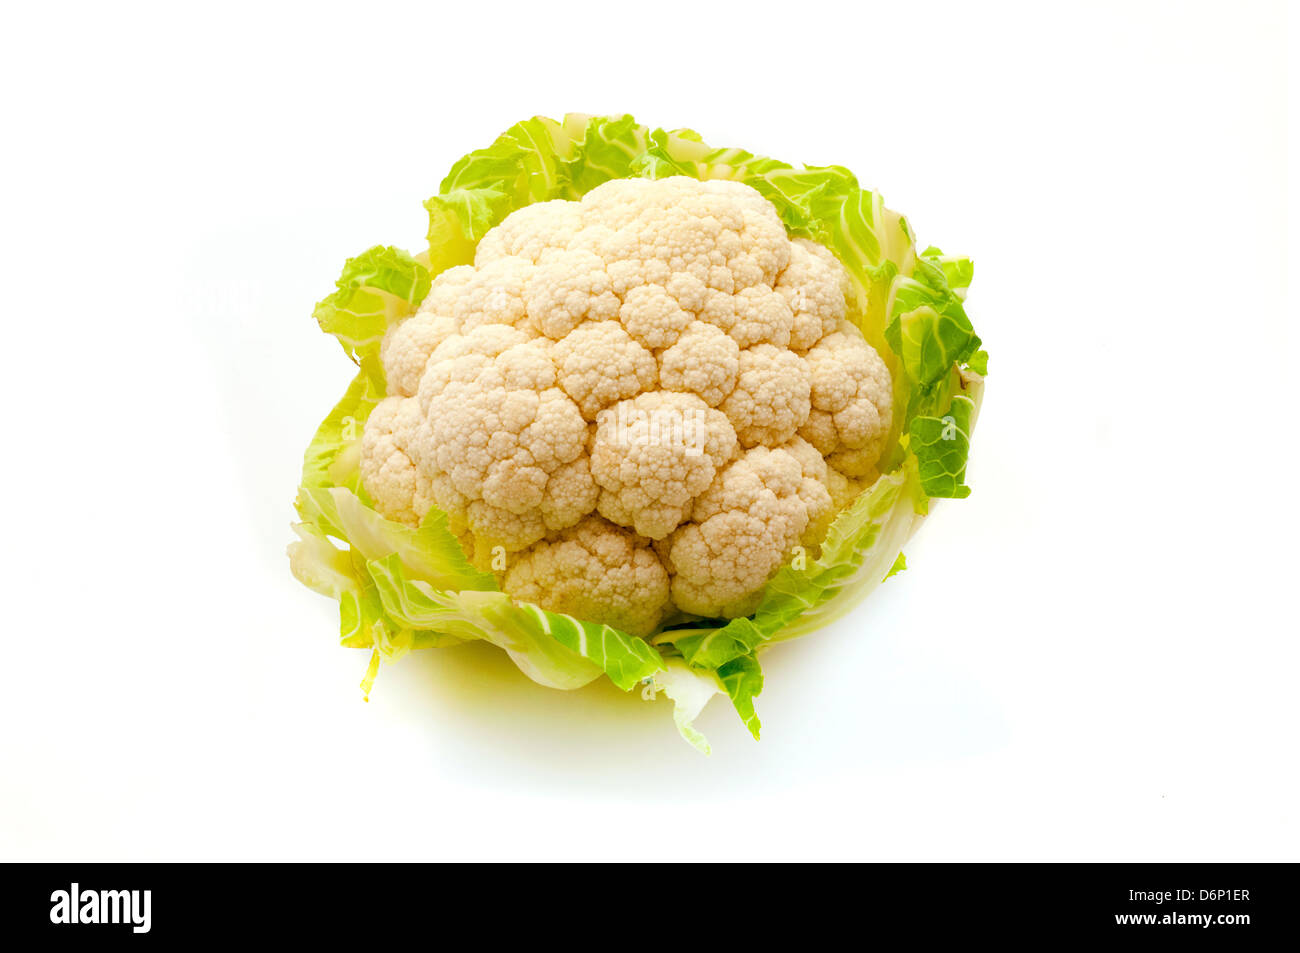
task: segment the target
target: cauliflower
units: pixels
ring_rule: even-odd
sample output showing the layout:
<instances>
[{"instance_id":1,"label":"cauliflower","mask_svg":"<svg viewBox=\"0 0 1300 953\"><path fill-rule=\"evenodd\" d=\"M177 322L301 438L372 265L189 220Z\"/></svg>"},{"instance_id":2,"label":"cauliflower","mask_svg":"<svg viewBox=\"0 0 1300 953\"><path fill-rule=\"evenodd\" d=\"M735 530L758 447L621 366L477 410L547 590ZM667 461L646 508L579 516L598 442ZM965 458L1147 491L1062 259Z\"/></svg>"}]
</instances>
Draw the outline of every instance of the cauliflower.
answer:
<instances>
[{"instance_id":1,"label":"cauliflower","mask_svg":"<svg viewBox=\"0 0 1300 953\"><path fill-rule=\"evenodd\" d=\"M834 332L823 337L806 353L805 360L810 372L810 411L798 429L801 435L847 474L865 477L879 458L891 423L892 399L890 373L882 360L848 321L841 321Z\"/></svg>"},{"instance_id":2,"label":"cauliflower","mask_svg":"<svg viewBox=\"0 0 1300 953\"><path fill-rule=\"evenodd\" d=\"M506 572L504 588L517 598L543 605L553 611L587 619L597 619L636 636L647 636L655 630L668 604L669 577L658 557L643 538L592 515L572 528L527 550Z\"/></svg>"},{"instance_id":3,"label":"cauliflower","mask_svg":"<svg viewBox=\"0 0 1300 953\"><path fill-rule=\"evenodd\" d=\"M851 501L880 457L893 419L890 370L847 317L847 274L830 251L805 238L790 239L774 207L754 189L736 181L673 178L609 180L576 201L545 201L514 211L480 240L473 263L438 274L415 314L388 329L379 351L390 394L369 415L362 440L361 480L381 515L414 526L436 505L478 565L496 572L504 591L516 599L646 637L673 615L732 617L752 612L768 579L800 546L816 550L836 512Z\"/></svg>"},{"instance_id":4,"label":"cauliflower","mask_svg":"<svg viewBox=\"0 0 1300 953\"><path fill-rule=\"evenodd\" d=\"M781 564L787 552L799 541L810 522L830 507L829 490L817 480L815 468L806 468L799 454L786 449L760 446L751 449L725 469L695 504L692 523L676 531L667 550L668 563L673 572L672 595L678 608L697 615L731 617L749 614L755 610L762 585Z\"/></svg>"},{"instance_id":5,"label":"cauliflower","mask_svg":"<svg viewBox=\"0 0 1300 953\"><path fill-rule=\"evenodd\" d=\"M635 341L615 320L581 325L565 336L555 347L553 353L559 374L560 385L578 405L587 420L595 420L599 411L615 402L653 389L659 371L653 353Z\"/></svg>"},{"instance_id":6,"label":"cauliflower","mask_svg":"<svg viewBox=\"0 0 1300 953\"><path fill-rule=\"evenodd\" d=\"M711 408L717 406L734 389L739 369L740 349L734 340L715 326L696 320L690 325L673 346L664 350L660 359L659 373L662 386L669 391L691 392L703 399Z\"/></svg>"},{"instance_id":7,"label":"cauliflower","mask_svg":"<svg viewBox=\"0 0 1300 953\"><path fill-rule=\"evenodd\" d=\"M494 644L538 684L570 690L603 676L622 690L669 696L679 730L694 746L709 747L692 722L710 696L725 694L756 739L764 646L812 632L840 618L874 587L907 566L900 553L936 499L963 499L970 442L982 400L989 359L965 309L974 262L917 244L908 222L842 165L797 165L734 148L715 148L690 129L649 128L624 115L526 119L457 161L428 201L428 246L414 251L378 244L351 258L311 315L357 366L347 390L318 427L304 456L289 567L303 584L338 601L341 644L371 650L362 689L368 691L381 665L416 650L474 640Z\"/></svg>"},{"instance_id":8,"label":"cauliflower","mask_svg":"<svg viewBox=\"0 0 1300 953\"><path fill-rule=\"evenodd\" d=\"M847 275L832 254L825 248L807 239L797 238L792 241L790 263L775 285L775 290L782 295L791 311L790 348L804 352L825 335L833 331L846 314L846 299Z\"/></svg>"},{"instance_id":9,"label":"cauliflower","mask_svg":"<svg viewBox=\"0 0 1300 953\"><path fill-rule=\"evenodd\" d=\"M591 447L591 472L602 489L598 505L600 513L613 522L634 528L638 534L653 539L663 539L688 517L693 500L712 484L717 473L737 451L737 436L729 419L693 394L661 391L643 394L602 415Z\"/></svg>"},{"instance_id":10,"label":"cauliflower","mask_svg":"<svg viewBox=\"0 0 1300 953\"><path fill-rule=\"evenodd\" d=\"M577 462L586 449L587 425L575 403L557 385L556 367L547 342L506 325L483 324L468 333L450 336L431 354L418 394L420 413L413 434L404 437L419 467L430 476L435 504L448 513L454 531L465 526L489 547L499 545L512 552L540 540L548 530L566 529L584 514L572 512L590 493L566 466ZM383 514L382 485L371 489ZM547 522L543 506L560 517Z\"/></svg>"},{"instance_id":11,"label":"cauliflower","mask_svg":"<svg viewBox=\"0 0 1300 953\"><path fill-rule=\"evenodd\" d=\"M409 453L409 442L420 422L418 400L393 395L380 402L371 414L363 434L361 468L362 481L369 487L379 511L398 521L412 523L419 520L416 510L417 469Z\"/></svg>"},{"instance_id":12,"label":"cauliflower","mask_svg":"<svg viewBox=\"0 0 1300 953\"><path fill-rule=\"evenodd\" d=\"M789 440L807 420L810 412L810 365L793 352L762 342L740 353L737 384L722 403L721 408L735 425L739 438L746 447L761 445L775 446Z\"/></svg>"}]
</instances>

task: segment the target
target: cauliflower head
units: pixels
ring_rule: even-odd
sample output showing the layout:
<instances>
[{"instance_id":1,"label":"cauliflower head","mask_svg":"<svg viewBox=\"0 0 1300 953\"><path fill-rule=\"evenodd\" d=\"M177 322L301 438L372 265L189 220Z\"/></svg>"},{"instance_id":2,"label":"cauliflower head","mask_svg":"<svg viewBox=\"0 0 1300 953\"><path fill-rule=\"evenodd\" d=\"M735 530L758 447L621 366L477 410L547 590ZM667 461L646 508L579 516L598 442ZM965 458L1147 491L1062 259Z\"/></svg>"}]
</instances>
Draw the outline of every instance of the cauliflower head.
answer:
<instances>
[{"instance_id":1,"label":"cauliflower head","mask_svg":"<svg viewBox=\"0 0 1300 953\"><path fill-rule=\"evenodd\" d=\"M515 598L645 637L671 617L733 617L753 612L766 581L801 547L816 549L836 512L851 501L881 456L893 417L891 372L847 316L848 275L830 251L805 238L790 238L774 206L752 187L732 181L674 178L609 180L576 201L545 201L516 210L480 239L473 262L438 274L415 314L389 329L379 349L389 394L368 418L362 441L361 480L380 514L415 527L436 506L478 567L495 571L505 592Z\"/></svg>"}]
</instances>

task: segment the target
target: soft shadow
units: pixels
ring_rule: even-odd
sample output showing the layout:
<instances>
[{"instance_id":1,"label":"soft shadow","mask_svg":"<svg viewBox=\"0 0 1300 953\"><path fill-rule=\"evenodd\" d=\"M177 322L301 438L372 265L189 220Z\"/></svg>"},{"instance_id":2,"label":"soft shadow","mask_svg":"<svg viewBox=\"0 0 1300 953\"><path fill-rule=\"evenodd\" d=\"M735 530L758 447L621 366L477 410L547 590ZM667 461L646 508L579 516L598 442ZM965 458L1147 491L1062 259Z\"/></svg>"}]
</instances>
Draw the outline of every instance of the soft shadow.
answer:
<instances>
[{"instance_id":1,"label":"soft shadow","mask_svg":"<svg viewBox=\"0 0 1300 953\"><path fill-rule=\"evenodd\" d=\"M682 740L672 720L672 703L663 696L643 702L639 686L626 694L603 678L574 691L559 691L536 684L523 675L503 652L487 643L468 643L448 648L415 652L381 671L371 700L402 709L396 716L417 727L421 720L435 756L466 774L567 789L575 785L643 796L647 791L647 776L669 769L705 777L731 774L738 766L734 755L719 757L724 746L728 752L756 748L724 697L717 697L696 723L709 737L717 753L707 758Z\"/></svg>"},{"instance_id":2,"label":"soft shadow","mask_svg":"<svg viewBox=\"0 0 1300 953\"><path fill-rule=\"evenodd\" d=\"M713 755L703 756L680 738L672 720L672 703L664 697L643 702L639 688L624 694L604 678L576 691L558 691L532 683L498 648L480 642L414 653L382 670L371 701L393 710L384 714L427 740L426 752L451 770L500 785L524 783L559 794L597 790L628 797L681 803L705 790L741 796L854 775L888 771L901 765L977 757L1005 745L1007 731L998 702L969 670L915 651L923 633L911 622L924 595L911 580L883 588L850 615L809 638L776 645L763 656L766 684L757 704L764 723L762 743L754 743L724 696L716 697L695 724L712 742Z\"/></svg>"}]
</instances>

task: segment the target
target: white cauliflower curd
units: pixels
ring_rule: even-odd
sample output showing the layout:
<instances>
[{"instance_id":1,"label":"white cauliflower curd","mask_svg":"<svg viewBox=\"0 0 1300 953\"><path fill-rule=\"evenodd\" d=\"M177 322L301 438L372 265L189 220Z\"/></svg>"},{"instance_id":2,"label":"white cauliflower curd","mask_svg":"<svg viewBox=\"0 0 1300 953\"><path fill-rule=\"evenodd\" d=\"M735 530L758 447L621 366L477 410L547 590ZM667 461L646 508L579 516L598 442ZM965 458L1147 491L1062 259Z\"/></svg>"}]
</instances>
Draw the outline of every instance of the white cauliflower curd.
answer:
<instances>
[{"instance_id":1,"label":"white cauliflower curd","mask_svg":"<svg viewBox=\"0 0 1300 953\"><path fill-rule=\"evenodd\" d=\"M834 515L873 474L892 422L890 371L846 315L847 274L829 250L788 234L774 207L753 188L736 182L675 178L610 180L576 201L546 201L519 209L480 239L474 263L438 274L417 312L388 331L380 352L389 392L365 423L361 479L380 514L413 526L434 506L443 511L476 565L494 571L510 596L645 637L672 616L733 617L753 612L764 584L798 546L816 549Z\"/></svg>"}]
</instances>

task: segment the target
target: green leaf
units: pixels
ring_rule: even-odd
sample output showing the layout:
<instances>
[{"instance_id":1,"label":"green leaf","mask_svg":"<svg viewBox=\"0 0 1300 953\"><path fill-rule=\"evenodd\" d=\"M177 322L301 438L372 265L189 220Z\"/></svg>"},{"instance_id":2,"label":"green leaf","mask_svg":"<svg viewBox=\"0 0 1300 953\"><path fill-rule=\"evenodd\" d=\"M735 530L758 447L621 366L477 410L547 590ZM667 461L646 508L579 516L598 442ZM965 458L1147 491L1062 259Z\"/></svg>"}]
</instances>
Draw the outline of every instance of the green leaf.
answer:
<instances>
[{"instance_id":1,"label":"green leaf","mask_svg":"<svg viewBox=\"0 0 1300 953\"><path fill-rule=\"evenodd\" d=\"M349 556L354 565L359 585L357 589L346 592L340 600L340 637L342 646L354 648L371 648L384 660L393 661L401 657L415 647L415 634L411 628L393 622L384 612L377 588L355 553L351 552ZM375 675L371 671L362 687L367 693Z\"/></svg>"},{"instance_id":2,"label":"green leaf","mask_svg":"<svg viewBox=\"0 0 1300 953\"><path fill-rule=\"evenodd\" d=\"M846 614L888 576L901 558L901 548L920 518L911 505L906 476L901 471L882 477L835 518L822 544L820 556L799 569L788 563L769 580L755 616L734 619L719 628L685 630L683 636L669 630L653 639L660 644L672 643L695 667L720 668L738 658L751 655L769 642L781 641L811 632Z\"/></svg>"},{"instance_id":3,"label":"green leaf","mask_svg":"<svg viewBox=\"0 0 1300 953\"><path fill-rule=\"evenodd\" d=\"M674 704L673 718L678 731L687 742L706 755L711 753L711 748L706 738L694 725L695 720L710 700L723 690L715 673L693 669L679 658L665 659L662 669L651 677L651 687L655 693L662 691Z\"/></svg>"},{"instance_id":4,"label":"green leaf","mask_svg":"<svg viewBox=\"0 0 1300 953\"><path fill-rule=\"evenodd\" d=\"M428 269L405 251L393 247L377 246L347 261L336 285L338 290L315 305L314 316L323 330L335 336L351 358L359 363L364 357L377 355L381 340L390 324L411 313L428 293L431 281Z\"/></svg>"},{"instance_id":5,"label":"green leaf","mask_svg":"<svg viewBox=\"0 0 1300 953\"><path fill-rule=\"evenodd\" d=\"M943 417L917 417L910 424L910 448L916 457L921 486L929 497L964 498L971 493L964 481L970 442L970 430L974 403L968 396L958 395L953 398L948 414Z\"/></svg>"},{"instance_id":6,"label":"green leaf","mask_svg":"<svg viewBox=\"0 0 1300 953\"><path fill-rule=\"evenodd\" d=\"M963 299L973 279L973 261L967 257L945 256L937 247L931 246L921 253L921 257L939 265L943 272L946 285L954 294Z\"/></svg>"},{"instance_id":7,"label":"green leaf","mask_svg":"<svg viewBox=\"0 0 1300 953\"><path fill-rule=\"evenodd\" d=\"M755 710L754 699L763 689L763 674L756 655L747 655L735 659L718 669L717 673L723 687L730 698L737 712L755 740L759 740L761 724Z\"/></svg>"},{"instance_id":8,"label":"green leaf","mask_svg":"<svg viewBox=\"0 0 1300 953\"><path fill-rule=\"evenodd\" d=\"M895 561L886 574L885 579L890 578L906 570L907 566L905 555L900 551Z\"/></svg>"},{"instance_id":9,"label":"green leaf","mask_svg":"<svg viewBox=\"0 0 1300 953\"><path fill-rule=\"evenodd\" d=\"M681 660L671 659L668 664L685 663L696 677L694 684L703 692L703 687L715 682L729 696L746 727L757 739L760 723L754 709L753 698L761 691L763 678L755 650L768 639L768 634L743 616L724 625L709 628L670 630L653 639L654 643L661 646L671 645L681 652ZM678 722L679 729L690 742L702 741L704 751L708 745L690 725L697 713L698 709ZM716 687L706 694L692 693L691 698L700 700L700 708L716 691Z\"/></svg>"},{"instance_id":10,"label":"green leaf","mask_svg":"<svg viewBox=\"0 0 1300 953\"><path fill-rule=\"evenodd\" d=\"M752 623L769 641L789 639L813 630L843 616L884 580L919 518L909 501L906 476L901 471L881 477L834 520L822 545L820 556L799 570L787 564L769 581ZM746 626L734 619L726 628Z\"/></svg>"},{"instance_id":11,"label":"green leaf","mask_svg":"<svg viewBox=\"0 0 1300 953\"><path fill-rule=\"evenodd\" d=\"M457 190L445 195L437 195L423 203L430 216L427 236L430 248L430 272L434 276L451 267L472 263L478 240L512 211L509 197L499 190L484 188Z\"/></svg>"},{"instance_id":12,"label":"green leaf","mask_svg":"<svg viewBox=\"0 0 1300 953\"><path fill-rule=\"evenodd\" d=\"M573 197L578 197L610 179L635 177L634 164L645 152L649 131L628 114L621 117L594 117L587 124L584 137L574 156L565 163L564 172Z\"/></svg>"},{"instance_id":13,"label":"green leaf","mask_svg":"<svg viewBox=\"0 0 1300 953\"><path fill-rule=\"evenodd\" d=\"M367 358L342 398L318 428L305 453L301 482L303 486L317 488L341 486L360 493L360 444L365 422L383 396L383 374L376 358Z\"/></svg>"},{"instance_id":14,"label":"green leaf","mask_svg":"<svg viewBox=\"0 0 1300 953\"><path fill-rule=\"evenodd\" d=\"M348 542L361 558L369 562L395 553L410 576L440 588L491 591L497 589L495 577L470 565L456 539L447 527L446 515L432 508L418 529L385 519L361 501L356 494L345 488L316 488L303 486L300 490L296 506L303 520L314 525L323 534Z\"/></svg>"},{"instance_id":15,"label":"green leaf","mask_svg":"<svg viewBox=\"0 0 1300 953\"><path fill-rule=\"evenodd\" d=\"M564 163L575 152L575 139L586 134L587 117L567 117L563 123L539 116L518 123L499 136L490 147L470 152L455 163L438 188L441 195L450 195L463 190L491 190L503 195L512 210L534 202L556 197L567 183L563 174Z\"/></svg>"},{"instance_id":16,"label":"green leaf","mask_svg":"<svg viewBox=\"0 0 1300 953\"><path fill-rule=\"evenodd\" d=\"M946 377L955 366L968 360L981 344L958 297L948 288L942 267L930 260L918 259L913 277L898 276L892 283L886 339L901 361L908 378L922 391L931 389Z\"/></svg>"},{"instance_id":17,"label":"green leaf","mask_svg":"<svg viewBox=\"0 0 1300 953\"><path fill-rule=\"evenodd\" d=\"M291 570L295 578L314 591L331 598L340 599L347 593L358 593L362 587L354 568L349 552L336 548L319 528L310 523L296 523L291 526L299 539L288 546Z\"/></svg>"},{"instance_id":18,"label":"green leaf","mask_svg":"<svg viewBox=\"0 0 1300 953\"><path fill-rule=\"evenodd\" d=\"M570 163L577 151L576 139L588 135L588 117L570 116L561 124L544 117L535 117L512 126L487 148L473 151L460 159L441 183L438 194L424 202L429 215L430 271L434 276L455 265L471 263L478 241L491 228L500 223L510 212L534 202L569 196Z\"/></svg>"},{"instance_id":19,"label":"green leaf","mask_svg":"<svg viewBox=\"0 0 1300 953\"><path fill-rule=\"evenodd\" d=\"M672 637L671 641L687 663L697 668L716 669L738 657L750 654L767 637L748 618L740 617L724 627L702 630L691 630L688 634Z\"/></svg>"},{"instance_id":20,"label":"green leaf","mask_svg":"<svg viewBox=\"0 0 1300 953\"><path fill-rule=\"evenodd\" d=\"M422 580L410 577L402 560L394 553L366 564L376 585L385 613L405 627L446 634L462 640L477 639L488 641L507 651L524 672L540 683L559 688L577 688L604 673L624 692L662 667L660 655L644 641L613 628L545 610L528 603L515 603L502 592L440 590Z\"/></svg>"},{"instance_id":21,"label":"green leaf","mask_svg":"<svg viewBox=\"0 0 1300 953\"><path fill-rule=\"evenodd\" d=\"M399 657L415 645L414 633L392 622L384 613L378 592L354 550L337 548L319 528L309 522L292 526L299 539L288 547L291 570L298 580L315 591L338 600L340 616L340 642L344 647L373 649L389 659ZM368 674L364 687L367 693L375 675L373 671Z\"/></svg>"}]
</instances>

